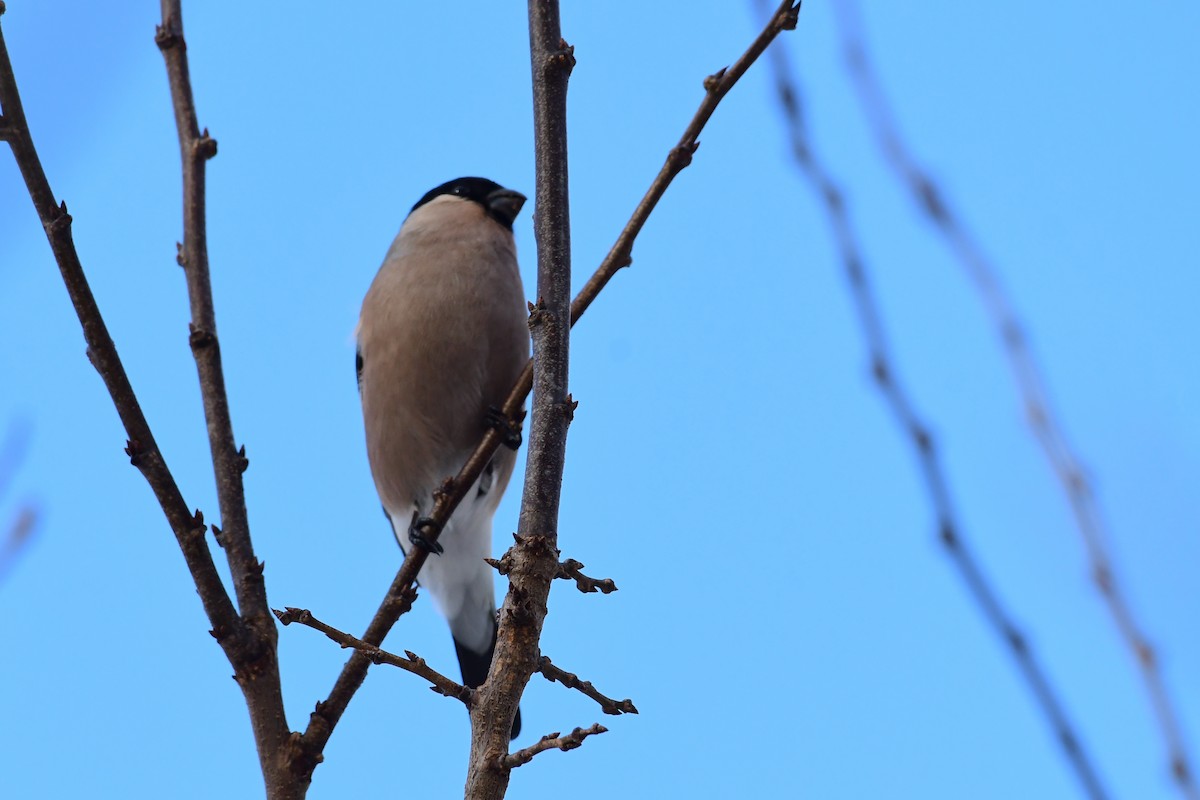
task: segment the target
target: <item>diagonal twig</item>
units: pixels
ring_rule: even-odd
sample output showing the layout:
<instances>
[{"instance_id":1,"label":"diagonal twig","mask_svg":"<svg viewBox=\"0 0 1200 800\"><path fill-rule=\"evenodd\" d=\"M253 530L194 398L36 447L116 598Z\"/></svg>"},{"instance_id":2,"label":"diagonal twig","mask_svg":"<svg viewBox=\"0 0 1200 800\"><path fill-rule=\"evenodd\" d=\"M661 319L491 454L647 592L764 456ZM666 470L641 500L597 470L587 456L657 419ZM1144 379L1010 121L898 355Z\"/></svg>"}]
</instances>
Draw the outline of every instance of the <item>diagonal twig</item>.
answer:
<instances>
[{"instance_id":1,"label":"diagonal twig","mask_svg":"<svg viewBox=\"0 0 1200 800\"><path fill-rule=\"evenodd\" d=\"M781 31L795 29L801 1L780 3L776 12L747 50L734 64L704 80L705 95L679 142L669 153L664 165L637 206L609 252L571 304L571 325L575 324L617 272L630 264L633 244L655 207L675 178L689 163L698 143L699 136L720 102ZM356 653L348 660L326 700L320 703L301 739L302 751L297 757L296 768L311 773L320 759L320 754L354 694L361 685L370 666L369 659ZM457 475L448 481L436 498L430 517L436 523L423 531L425 536L433 541L502 442L502 434L490 427L477 448ZM362 638L367 642L378 646L404 610L403 596L411 591L427 553L422 548L412 548ZM503 414L516 419L532 386L533 367L529 361L502 407Z\"/></svg>"},{"instance_id":2,"label":"diagonal twig","mask_svg":"<svg viewBox=\"0 0 1200 800\"><path fill-rule=\"evenodd\" d=\"M975 286L998 333L1033 434L1066 495L1088 555L1092 577L1114 623L1138 666L1166 748L1170 771L1179 791L1190 800L1200 800L1200 792L1189 759L1177 711L1163 679L1153 645L1139 624L1121 588L1107 544L1110 537L1088 476L1091 471L1069 442L1064 427L1049 403L1046 379L1030 349L1023 324L993 264L936 182L919 164L899 132L899 127L868 56L860 16L852 0L834 2L845 61L856 91L876 137L898 179L908 188L914 204L941 234Z\"/></svg>"},{"instance_id":3,"label":"diagonal twig","mask_svg":"<svg viewBox=\"0 0 1200 800\"><path fill-rule=\"evenodd\" d=\"M548 657L542 656L538 663L538 671L549 681L562 683L565 687L575 689L597 702L601 707L603 712L610 715L633 714L640 713L629 698L617 701L602 694L594 687L590 681L581 681L577 675L566 671L554 665Z\"/></svg>"},{"instance_id":4,"label":"diagonal twig","mask_svg":"<svg viewBox=\"0 0 1200 800\"><path fill-rule=\"evenodd\" d=\"M1051 727L1068 762L1091 800L1102 800L1108 796L1096 770L1045 671L965 542L952 503L948 481L931 431L915 409L911 397L897 376L877 299L870 284L857 234L851 224L842 189L813 151L800 103L800 94L782 49L774 50L771 59L776 91L783 115L793 157L801 173L821 201L830 223L870 355L873 378L896 422L913 447L938 526L939 539L958 570L982 615L1011 655Z\"/></svg>"},{"instance_id":5,"label":"diagonal twig","mask_svg":"<svg viewBox=\"0 0 1200 800\"><path fill-rule=\"evenodd\" d=\"M608 729L597 723L586 729L576 727L571 733L564 736L557 732L546 735L533 745L505 756L499 757L490 765L494 769L505 772L528 763L539 753L554 749L565 751L578 748L588 736L604 733Z\"/></svg>"},{"instance_id":6,"label":"diagonal twig","mask_svg":"<svg viewBox=\"0 0 1200 800\"><path fill-rule=\"evenodd\" d=\"M385 664L402 669L429 681L434 692L460 701L470 709L473 701L474 690L454 681L430 667L424 659L407 650L404 658L383 650L316 619L309 610L287 607L284 611L272 610L283 626L298 623L318 631L344 648L352 648L370 658L373 664Z\"/></svg>"},{"instance_id":7,"label":"diagonal twig","mask_svg":"<svg viewBox=\"0 0 1200 800\"><path fill-rule=\"evenodd\" d=\"M37 154L24 113L11 64L0 27L0 139L9 144L45 232L87 342L87 356L106 386L129 439L126 450L133 465L141 472L161 506L183 554L216 637L232 663L246 653L243 626L220 579L204 538L206 529L201 513L189 510L153 436L92 293L73 242L70 217L64 204L57 203ZM0 2L0 15L5 6Z\"/></svg>"}]
</instances>

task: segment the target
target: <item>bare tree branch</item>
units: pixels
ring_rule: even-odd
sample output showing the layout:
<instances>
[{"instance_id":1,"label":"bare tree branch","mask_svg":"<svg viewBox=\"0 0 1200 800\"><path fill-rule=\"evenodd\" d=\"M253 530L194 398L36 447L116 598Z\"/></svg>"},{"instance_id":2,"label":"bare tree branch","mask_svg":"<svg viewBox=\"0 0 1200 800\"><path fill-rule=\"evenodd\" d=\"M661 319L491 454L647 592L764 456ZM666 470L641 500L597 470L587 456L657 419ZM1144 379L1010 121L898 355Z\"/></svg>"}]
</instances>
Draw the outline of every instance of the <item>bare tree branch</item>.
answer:
<instances>
[{"instance_id":1,"label":"bare tree branch","mask_svg":"<svg viewBox=\"0 0 1200 800\"><path fill-rule=\"evenodd\" d=\"M88 357L106 386L129 438L126 451L153 491L175 535L217 639L233 664L247 652L244 629L218 574L204 538L206 528L201 514L188 508L158 448L91 291L73 243L71 221L65 204L57 204L40 162L26 120L1 28L0 31L0 138L9 143L51 247L84 333Z\"/></svg>"},{"instance_id":2,"label":"bare tree branch","mask_svg":"<svg viewBox=\"0 0 1200 800\"><path fill-rule=\"evenodd\" d=\"M607 732L608 729L597 723L586 729L576 728L570 733L564 736L557 732L546 735L533 745L511 754L496 759L494 763L490 765L495 770L507 772L514 768L527 764L539 753L554 749L566 751L580 747L584 739L589 736Z\"/></svg>"},{"instance_id":3,"label":"bare tree branch","mask_svg":"<svg viewBox=\"0 0 1200 800\"><path fill-rule=\"evenodd\" d=\"M164 56L180 147L183 178L184 240L176 257L185 273L192 316L189 341L197 366L222 522L217 541L225 550L249 647L249 657L232 665L248 706L268 798L302 798L308 779L292 770L288 754L293 737L285 715L277 656L277 631L266 597L262 563L256 559L250 536L242 476L248 464L244 448L238 449L234 439L217 333L207 251L205 190L206 161L217 154L216 141L199 129L190 80L180 0L161 0L162 23L156 29L155 41Z\"/></svg>"},{"instance_id":4,"label":"bare tree branch","mask_svg":"<svg viewBox=\"0 0 1200 800\"><path fill-rule=\"evenodd\" d=\"M637 714L638 711L630 699L616 701L602 694L594 687L590 681L581 681L577 675L566 671L554 665L548 657L542 656L538 663L538 671L548 680L552 682L561 682L565 687L575 689L597 702L601 707L603 712L610 715Z\"/></svg>"},{"instance_id":5,"label":"bare tree branch","mask_svg":"<svg viewBox=\"0 0 1200 800\"><path fill-rule=\"evenodd\" d=\"M581 572L585 565L575 559L568 559L560 563L557 578L574 580L580 592L587 593L594 593L598 591L608 595L618 590L614 581L608 578L600 579L591 578Z\"/></svg>"},{"instance_id":6,"label":"bare tree branch","mask_svg":"<svg viewBox=\"0 0 1200 800\"><path fill-rule=\"evenodd\" d=\"M731 66L704 80L705 96L679 143L670 153L664 165L641 200L610 251L571 304L571 325L579 319L615 274L630 263L633 244L651 213L674 179L690 162L700 134L722 99L780 32L795 28L801 3L788 0L782 4L745 53ZM356 652L345 665L327 699L318 703L301 740L302 745L295 768L310 774L318 763L324 747L354 694L361 685L370 666L370 660ZM477 479L504 439L496 429L489 429L471 457L455 477L446 481L429 516L434 524L420 531L429 540L434 542L453 512ZM421 548L412 548L362 638L366 642L379 646L400 616L411 606L402 600L411 590L428 553ZM518 419L533 382L533 364L530 360L502 407L502 412L511 419Z\"/></svg>"},{"instance_id":7,"label":"bare tree branch","mask_svg":"<svg viewBox=\"0 0 1200 800\"><path fill-rule=\"evenodd\" d=\"M165 59L180 145L183 176L184 242L179 247L177 261L184 268L192 314L189 341L196 362L218 493L222 526L219 542L227 554L243 619L264 638L264 646L271 646L277 631L269 616L260 565L254 555L248 527L242 477L247 464L244 451L236 448L218 341L207 253L205 182L207 160L217 155L217 143L206 130L199 132L191 86L179 0L162 0L163 23L156 30L155 40Z\"/></svg>"},{"instance_id":8,"label":"bare tree branch","mask_svg":"<svg viewBox=\"0 0 1200 800\"><path fill-rule=\"evenodd\" d=\"M1108 796L1098 774L1047 675L1026 638L1012 618L966 544L953 507L948 480L929 426L921 419L895 368L879 306L870 283L858 238L848 215L844 192L814 152L801 109L799 87L793 78L783 50L775 49L771 58L777 94L795 163L824 206L837 246L870 354L873 378L898 427L908 438L918 462L932 509L937 519L939 539L953 561L984 618L1008 650L1035 697L1085 792L1093 800L1102 800Z\"/></svg>"},{"instance_id":9,"label":"bare tree branch","mask_svg":"<svg viewBox=\"0 0 1200 800\"><path fill-rule=\"evenodd\" d=\"M273 610L274 614L285 627L295 622L321 632L344 648L353 648L371 659L372 664L384 664L396 667L423 678L432 684L430 688L436 693L459 700L470 709L475 691L452 680L428 666L424 659L407 650L404 658L378 648L318 620L306 609L288 607L283 611Z\"/></svg>"},{"instance_id":10,"label":"bare tree branch","mask_svg":"<svg viewBox=\"0 0 1200 800\"><path fill-rule=\"evenodd\" d=\"M1048 399L1047 381L1028 344L1028 338L1014 304L979 240L972 235L935 180L922 168L901 135L893 113L869 59L857 9L849 0L835 3L845 59L852 81L877 139L898 179L908 188L914 205L943 237L976 288L997 331L1032 432L1066 496L1088 554L1093 580L1107 607L1110 616L1139 669L1167 751L1170 772L1180 793L1190 800L1200 800L1200 788L1191 769L1177 710L1161 673L1153 645L1143 631L1120 586L1107 543L1111 539L1088 476L1092 472L1072 446Z\"/></svg>"},{"instance_id":11,"label":"bare tree branch","mask_svg":"<svg viewBox=\"0 0 1200 800\"><path fill-rule=\"evenodd\" d=\"M235 676L249 707L269 799L282 800L302 797L304 783L288 772L284 749L290 739L283 708L276 661L274 624L266 612L260 564L254 560L246 530L237 520L245 520L244 501L229 507L230 490L225 476L238 473L237 498L240 502L240 472L245 459L232 460L214 448L224 523L243 538L229 537L240 557L230 557L238 595L249 613L240 619L217 573L204 536L206 529L200 512L190 513L150 430L84 275L71 235L71 219L64 204L57 206L30 136L7 52L0 32L0 136L10 144L46 233L83 329L89 359L104 380L129 437L126 452L151 486L176 536L217 639L235 671ZM183 260L189 267L189 283L208 284L206 266L195 276L194 265L203 261L203 177L196 167L215 152L210 139L193 135L191 144L184 147L187 240ZM170 62L177 109L181 106L178 81L186 89L186 68L178 2L164 2L164 23L156 37ZM211 293L208 289L208 315L200 313L192 335L193 350L212 347L213 356L197 354L198 359L216 360L211 317ZM219 426L219 413L216 424L210 415L210 432ZM206 392L206 410L213 401L211 392Z\"/></svg>"}]
</instances>

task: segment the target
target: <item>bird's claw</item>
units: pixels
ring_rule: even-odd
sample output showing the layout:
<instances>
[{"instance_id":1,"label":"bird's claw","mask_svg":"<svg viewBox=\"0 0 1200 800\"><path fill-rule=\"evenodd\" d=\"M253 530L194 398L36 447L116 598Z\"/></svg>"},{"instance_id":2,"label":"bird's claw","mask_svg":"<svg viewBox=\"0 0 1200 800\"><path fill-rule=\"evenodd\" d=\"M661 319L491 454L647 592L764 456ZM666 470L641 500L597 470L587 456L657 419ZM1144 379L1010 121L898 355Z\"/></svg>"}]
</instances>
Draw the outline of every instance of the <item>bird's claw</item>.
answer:
<instances>
[{"instance_id":1,"label":"bird's claw","mask_svg":"<svg viewBox=\"0 0 1200 800\"><path fill-rule=\"evenodd\" d=\"M520 447L523 441L521 425L519 421L514 423L501 409L495 406L490 406L486 413L486 421L488 426L496 430L501 436L504 445L515 451Z\"/></svg>"},{"instance_id":2,"label":"bird's claw","mask_svg":"<svg viewBox=\"0 0 1200 800\"><path fill-rule=\"evenodd\" d=\"M408 535L410 542L415 546L433 555L441 555L444 551L443 546L433 539L428 538L422 531L423 527L433 531L440 531L441 527L439 523L431 517L415 517L409 528Z\"/></svg>"}]
</instances>

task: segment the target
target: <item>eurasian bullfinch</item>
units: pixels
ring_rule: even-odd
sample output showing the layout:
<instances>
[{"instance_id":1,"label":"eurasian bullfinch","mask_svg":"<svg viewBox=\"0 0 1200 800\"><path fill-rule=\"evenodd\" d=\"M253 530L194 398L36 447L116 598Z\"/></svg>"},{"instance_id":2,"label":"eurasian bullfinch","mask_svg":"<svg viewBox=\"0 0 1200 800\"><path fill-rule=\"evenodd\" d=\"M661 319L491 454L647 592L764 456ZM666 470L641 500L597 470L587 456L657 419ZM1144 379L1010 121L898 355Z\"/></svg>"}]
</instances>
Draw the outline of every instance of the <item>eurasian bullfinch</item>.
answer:
<instances>
[{"instance_id":1,"label":"eurasian bullfinch","mask_svg":"<svg viewBox=\"0 0 1200 800\"><path fill-rule=\"evenodd\" d=\"M468 177L452 180L429 191L416 203L401 227L364 299L357 331L357 370L369 462L377 491L402 551L416 545L432 550L418 576L449 623L465 684L476 688L486 679L495 647L497 626L492 568L483 559L492 554L492 518L513 471L520 431L509 431L508 446L499 449L433 544L413 528L414 520L431 514L434 493L446 478L457 474L491 425L530 355L525 295L519 273L512 224L527 198L488 179ZM519 711L511 731L514 738L521 728Z\"/></svg>"}]
</instances>

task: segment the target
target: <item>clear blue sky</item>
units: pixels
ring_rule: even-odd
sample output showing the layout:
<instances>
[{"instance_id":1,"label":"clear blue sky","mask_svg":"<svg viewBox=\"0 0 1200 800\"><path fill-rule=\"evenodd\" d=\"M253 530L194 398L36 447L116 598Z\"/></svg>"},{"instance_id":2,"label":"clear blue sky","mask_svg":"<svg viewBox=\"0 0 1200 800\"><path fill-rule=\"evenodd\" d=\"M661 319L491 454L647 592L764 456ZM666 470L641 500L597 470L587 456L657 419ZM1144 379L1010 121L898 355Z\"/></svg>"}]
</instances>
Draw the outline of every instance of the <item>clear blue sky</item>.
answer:
<instances>
[{"instance_id":1,"label":"clear blue sky","mask_svg":"<svg viewBox=\"0 0 1200 800\"><path fill-rule=\"evenodd\" d=\"M728 98L636 246L634 258L575 330L571 383L580 407L570 433L560 546L622 589L606 598L556 586L542 644L547 656L642 710L639 717L604 718L587 698L535 677L524 701L525 737L602 721L612 729L573 753L548 753L514 774L511 797L548 797L568 790L625 797L1074 798L1080 795L1030 697L943 556L911 455L871 387L864 350L820 208L790 167L763 63ZM1026 320L1070 435L1091 464L1127 593L1156 643L1191 740L1199 745L1200 383L1197 378L1200 124L1195 74L1200 7L1178 1L1125 10L1071 3L867 3L869 41L905 131L996 260ZM351 361L357 306L409 206L433 184L474 173L532 193L533 167L525 7L508 4L187 4L184 12L199 115L221 147L209 170L209 249L236 434L248 449L247 501L272 604L306 606L327 622L361 632L401 561L368 476ZM46 243L7 151L0 172L0 416L33 423L30 455L0 511L0 525L30 496L45 512L39 536L0 590L5 718L0 737L6 797L258 797L259 776L242 698L212 640L182 559L147 486L122 453L125 435L93 369ZM1136 673L1091 585L1069 511L1027 430L995 337L959 268L914 213L877 154L840 63L828 4L812 2L785 41L809 98L816 143L849 190L901 369L943 445L966 535L1039 652L1116 799L1173 799L1163 751ZM178 154L164 70L153 40L158 4L11 2L2 24L54 192L69 202L81 257L144 407L189 504L218 520L174 243L181 235ZM578 283L598 264L700 100L702 77L737 58L757 30L746 3L656 4L564 3L563 28L579 59L570 87L573 242ZM377 668L334 735L309 796L319 799L370 793L452 798L463 786L469 726L461 709L406 674ZM347 656L314 632L293 626L279 635L289 723L301 729ZM453 673L453 649L444 623L423 600L387 640ZM531 296L534 246L527 214L515 229ZM497 549L516 522L515 491L499 510Z\"/></svg>"}]
</instances>

